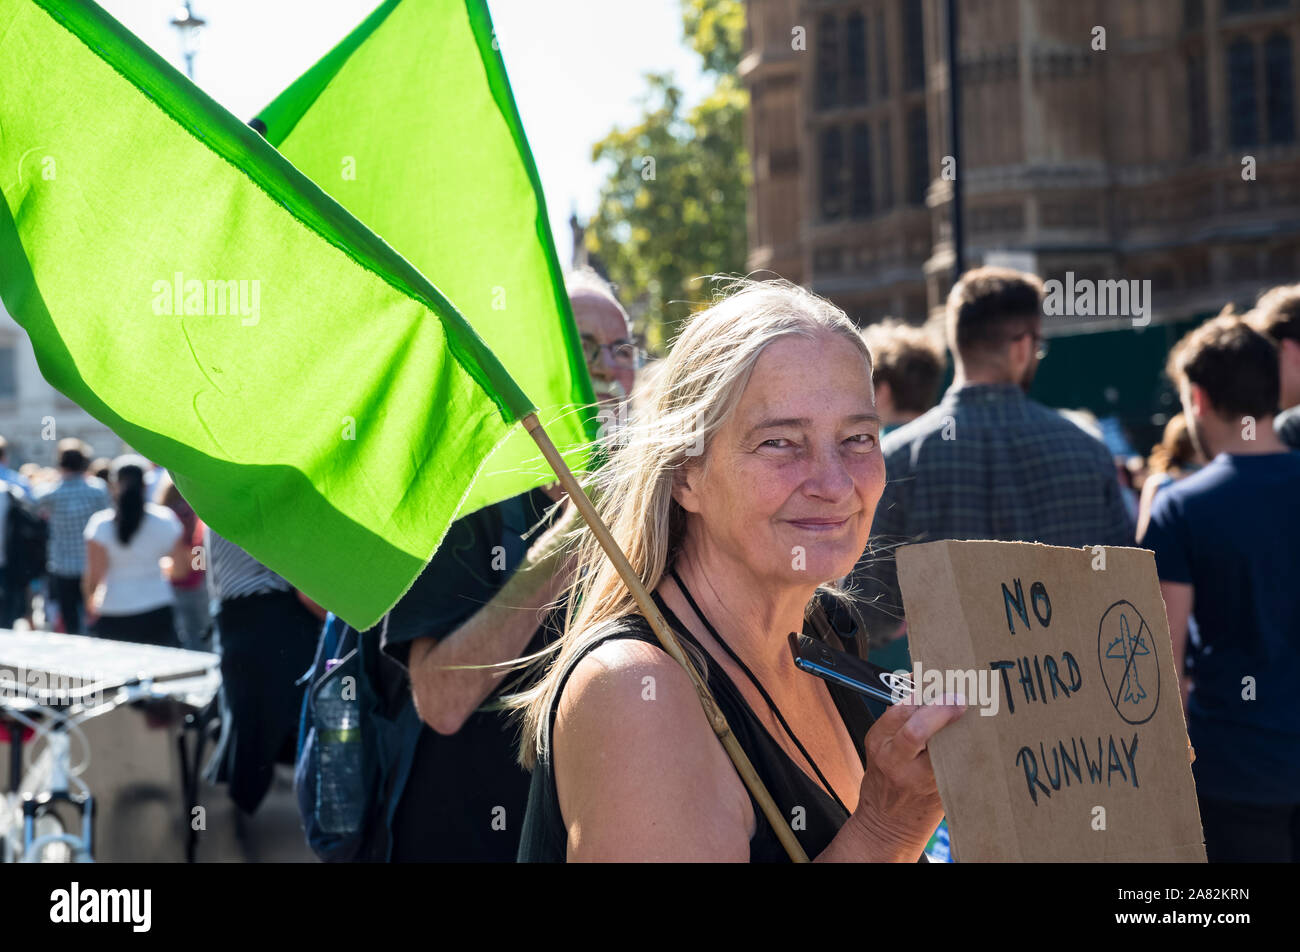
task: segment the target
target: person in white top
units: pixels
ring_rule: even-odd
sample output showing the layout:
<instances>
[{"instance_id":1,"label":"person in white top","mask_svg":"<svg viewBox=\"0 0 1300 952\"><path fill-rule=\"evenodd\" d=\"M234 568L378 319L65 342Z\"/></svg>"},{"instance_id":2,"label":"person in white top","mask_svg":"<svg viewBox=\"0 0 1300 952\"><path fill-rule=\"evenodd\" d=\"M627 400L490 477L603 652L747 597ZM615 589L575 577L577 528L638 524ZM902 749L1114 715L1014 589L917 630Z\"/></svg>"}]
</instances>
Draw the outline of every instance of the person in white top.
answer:
<instances>
[{"instance_id":1,"label":"person in white top","mask_svg":"<svg viewBox=\"0 0 1300 952\"><path fill-rule=\"evenodd\" d=\"M113 508L95 513L85 526L86 569L81 583L93 634L102 638L177 647L171 577L181 578L190 572L188 540L184 538L181 522L169 508L145 502L145 473L149 464L141 457L130 455L115 459L112 469Z\"/></svg>"}]
</instances>

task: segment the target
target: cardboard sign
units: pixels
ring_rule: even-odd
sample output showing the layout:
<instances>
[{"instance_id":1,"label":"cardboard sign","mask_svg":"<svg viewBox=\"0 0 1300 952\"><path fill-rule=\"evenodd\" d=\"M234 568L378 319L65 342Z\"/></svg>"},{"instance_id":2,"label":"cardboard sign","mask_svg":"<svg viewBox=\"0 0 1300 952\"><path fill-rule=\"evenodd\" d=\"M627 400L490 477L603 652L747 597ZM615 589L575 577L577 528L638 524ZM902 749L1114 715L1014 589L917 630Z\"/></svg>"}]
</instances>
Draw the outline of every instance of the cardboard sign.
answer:
<instances>
[{"instance_id":1,"label":"cardboard sign","mask_svg":"<svg viewBox=\"0 0 1300 952\"><path fill-rule=\"evenodd\" d=\"M1206 861L1172 645L1151 551L1129 548L1070 549L1029 543L944 541L900 547L896 555L917 687L928 699L944 692L965 694L969 709L963 717L934 736L928 746L949 824L954 858L960 861Z\"/></svg>"}]
</instances>

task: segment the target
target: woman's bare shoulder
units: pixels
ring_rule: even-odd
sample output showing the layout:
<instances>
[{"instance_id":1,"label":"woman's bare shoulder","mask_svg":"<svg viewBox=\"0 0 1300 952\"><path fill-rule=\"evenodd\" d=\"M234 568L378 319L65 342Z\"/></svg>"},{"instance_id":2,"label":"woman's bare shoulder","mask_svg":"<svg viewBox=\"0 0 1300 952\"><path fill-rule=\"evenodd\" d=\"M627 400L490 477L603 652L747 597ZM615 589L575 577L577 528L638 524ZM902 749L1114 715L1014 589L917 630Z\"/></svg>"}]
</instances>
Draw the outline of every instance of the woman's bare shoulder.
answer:
<instances>
[{"instance_id":1,"label":"woman's bare shoulder","mask_svg":"<svg viewBox=\"0 0 1300 952\"><path fill-rule=\"evenodd\" d=\"M708 726L693 685L685 671L659 646L635 637L611 637L585 654L576 665L566 683L557 708L558 721L573 724L588 720L601 722L610 714L628 715L640 724L648 720L662 724L667 720L695 720L685 715L697 713L704 726ZM642 709L651 702L656 706L652 709Z\"/></svg>"},{"instance_id":2,"label":"woman's bare shoulder","mask_svg":"<svg viewBox=\"0 0 1300 952\"><path fill-rule=\"evenodd\" d=\"M570 829L570 853L610 859L686 858L703 849L713 858L746 858L753 820L748 796L712 730L691 681L684 670L658 646L633 638L613 638L597 646L577 663L558 705L553 752L561 810ZM680 814L686 797L710 803L688 819Z\"/></svg>"}]
</instances>

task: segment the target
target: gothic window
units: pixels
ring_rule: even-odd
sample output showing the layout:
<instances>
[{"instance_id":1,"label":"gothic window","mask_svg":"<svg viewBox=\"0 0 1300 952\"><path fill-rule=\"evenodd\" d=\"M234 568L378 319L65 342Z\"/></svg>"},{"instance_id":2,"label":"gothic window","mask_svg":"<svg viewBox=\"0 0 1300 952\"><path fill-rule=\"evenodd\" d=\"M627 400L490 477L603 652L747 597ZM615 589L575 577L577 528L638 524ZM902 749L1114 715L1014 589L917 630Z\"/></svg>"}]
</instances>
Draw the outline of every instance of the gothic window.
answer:
<instances>
[{"instance_id":1,"label":"gothic window","mask_svg":"<svg viewBox=\"0 0 1300 952\"><path fill-rule=\"evenodd\" d=\"M904 30L903 44L904 52L904 90L924 89L925 79L923 16L921 0L902 0L902 10Z\"/></svg>"},{"instance_id":2,"label":"gothic window","mask_svg":"<svg viewBox=\"0 0 1300 952\"><path fill-rule=\"evenodd\" d=\"M1293 143L1295 139L1292 51L1290 38L1286 34L1278 33L1270 36L1264 44L1265 92L1265 106L1268 129L1268 140L1270 144Z\"/></svg>"},{"instance_id":3,"label":"gothic window","mask_svg":"<svg viewBox=\"0 0 1300 952\"><path fill-rule=\"evenodd\" d=\"M891 208L894 203L894 185L892 167L892 141L890 120L887 118L881 121L879 132L880 164L880 206L882 210Z\"/></svg>"},{"instance_id":4,"label":"gothic window","mask_svg":"<svg viewBox=\"0 0 1300 952\"><path fill-rule=\"evenodd\" d=\"M839 104L840 98L839 25L836 17L827 14L820 19L817 32L817 99L818 107L824 109L833 107Z\"/></svg>"},{"instance_id":5,"label":"gothic window","mask_svg":"<svg viewBox=\"0 0 1300 952\"><path fill-rule=\"evenodd\" d=\"M1250 40L1242 38L1235 41L1228 46L1228 84L1229 136L1232 147L1247 147L1258 144L1258 107L1256 94L1255 59L1255 47Z\"/></svg>"},{"instance_id":6,"label":"gothic window","mask_svg":"<svg viewBox=\"0 0 1300 952\"><path fill-rule=\"evenodd\" d=\"M845 101L849 104L861 104L868 100L868 83L867 42L865 17L860 13L853 13L847 18L845 32L845 72L846 78Z\"/></svg>"},{"instance_id":7,"label":"gothic window","mask_svg":"<svg viewBox=\"0 0 1300 952\"><path fill-rule=\"evenodd\" d=\"M824 220L830 221L840 218L844 211L844 162L843 137L839 128L831 127L822 131L820 138L820 195L821 215Z\"/></svg>"},{"instance_id":8,"label":"gothic window","mask_svg":"<svg viewBox=\"0 0 1300 952\"><path fill-rule=\"evenodd\" d=\"M871 139L869 128L866 123L856 123L852 130L851 216L855 218L869 218L873 211L873 193Z\"/></svg>"},{"instance_id":9,"label":"gothic window","mask_svg":"<svg viewBox=\"0 0 1300 952\"><path fill-rule=\"evenodd\" d=\"M1188 115L1189 123L1189 153L1194 156L1206 153L1209 149L1209 129L1206 60L1203 53L1197 52L1188 56L1187 63Z\"/></svg>"},{"instance_id":10,"label":"gothic window","mask_svg":"<svg viewBox=\"0 0 1300 952\"><path fill-rule=\"evenodd\" d=\"M908 143L908 204L925 205L925 194L930 181L927 120L925 108L919 105L909 110L907 135Z\"/></svg>"},{"instance_id":11,"label":"gothic window","mask_svg":"<svg viewBox=\"0 0 1300 952\"><path fill-rule=\"evenodd\" d=\"M883 12L877 12L875 20L875 29L876 51L875 58L877 70L877 96L883 97L889 94L889 83L887 49L887 38L885 28L885 18Z\"/></svg>"}]
</instances>

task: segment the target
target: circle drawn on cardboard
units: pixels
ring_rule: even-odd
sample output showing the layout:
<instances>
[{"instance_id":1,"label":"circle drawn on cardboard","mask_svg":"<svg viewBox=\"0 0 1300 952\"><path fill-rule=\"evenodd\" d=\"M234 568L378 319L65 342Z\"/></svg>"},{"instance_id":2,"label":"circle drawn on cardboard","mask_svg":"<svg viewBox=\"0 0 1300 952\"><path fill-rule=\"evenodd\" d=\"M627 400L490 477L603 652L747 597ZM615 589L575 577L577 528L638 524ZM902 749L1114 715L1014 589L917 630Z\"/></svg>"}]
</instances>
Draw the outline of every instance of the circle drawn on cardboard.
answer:
<instances>
[{"instance_id":1,"label":"circle drawn on cardboard","mask_svg":"<svg viewBox=\"0 0 1300 952\"><path fill-rule=\"evenodd\" d=\"M1113 706L1124 721L1136 725L1145 723L1153 716L1158 706L1160 687L1160 669L1151 630L1142 615L1131 602L1122 599L1109 607L1100 620L1098 638L1098 656L1100 670Z\"/></svg>"}]
</instances>

